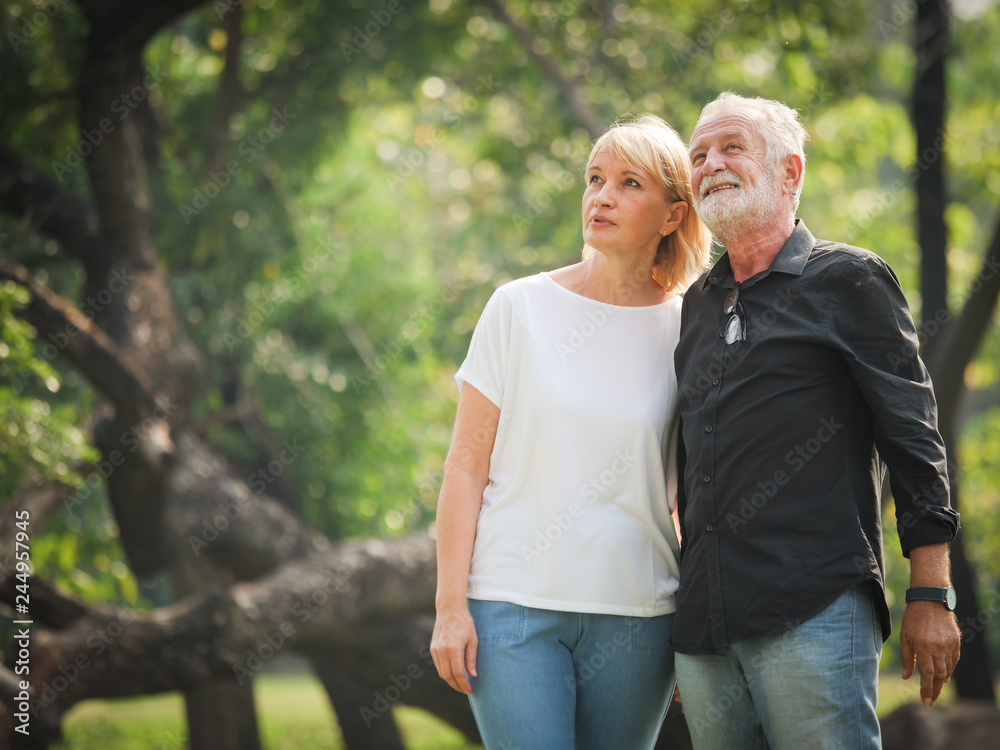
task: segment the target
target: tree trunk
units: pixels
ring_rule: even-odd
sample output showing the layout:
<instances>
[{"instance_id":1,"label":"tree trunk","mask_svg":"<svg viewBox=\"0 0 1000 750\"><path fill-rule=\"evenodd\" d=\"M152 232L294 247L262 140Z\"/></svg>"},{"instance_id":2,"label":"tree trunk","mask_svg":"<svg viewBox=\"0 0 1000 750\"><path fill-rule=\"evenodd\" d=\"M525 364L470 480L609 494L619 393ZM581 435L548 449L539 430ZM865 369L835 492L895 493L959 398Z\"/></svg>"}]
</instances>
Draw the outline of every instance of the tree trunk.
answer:
<instances>
[{"instance_id":1,"label":"tree trunk","mask_svg":"<svg viewBox=\"0 0 1000 750\"><path fill-rule=\"evenodd\" d=\"M245 685L233 684L231 680L203 682L185 693L185 705L188 727L190 750L261 750L252 684L249 680Z\"/></svg>"},{"instance_id":2,"label":"tree trunk","mask_svg":"<svg viewBox=\"0 0 1000 750\"><path fill-rule=\"evenodd\" d=\"M946 111L945 64L950 45L948 0L928 0L918 4L915 37L917 68L913 91L913 121L917 142L917 229L921 252L922 330L928 342L924 350L938 398L940 431L948 450L951 497L952 506L959 510L959 484L961 466L957 448L960 428L958 417L964 392L964 370L972 358L990 320L996 293L985 311L979 309L990 293L975 289L970 299L979 315L985 313L980 323L964 329L951 318L947 300L947 232L944 215L947 199L943 149ZM987 641L966 623L975 623L978 610L977 581L960 535L950 547L953 582L958 593L957 617L963 629L962 655L954 674L956 691L959 697L995 701ZM961 322L966 322L967 304Z\"/></svg>"},{"instance_id":3,"label":"tree trunk","mask_svg":"<svg viewBox=\"0 0 1000 750\"><path fill-rule=\"evenodd\" d=\"M367 716L365 710L373 701L372 690L360 683L341 668L335 659L325 656L315 656L312 660L313 669L323 685L336 714L343 739L348 750L406 750L391 710L382 715Z\"/></svg>"}]
</instances>

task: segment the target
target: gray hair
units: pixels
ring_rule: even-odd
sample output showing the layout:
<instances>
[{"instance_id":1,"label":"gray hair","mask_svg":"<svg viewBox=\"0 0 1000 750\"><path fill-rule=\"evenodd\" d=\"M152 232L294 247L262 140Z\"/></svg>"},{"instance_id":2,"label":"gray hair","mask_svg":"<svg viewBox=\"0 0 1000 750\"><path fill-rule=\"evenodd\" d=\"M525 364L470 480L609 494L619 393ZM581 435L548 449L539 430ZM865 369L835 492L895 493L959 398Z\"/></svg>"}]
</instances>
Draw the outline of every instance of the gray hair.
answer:
<instances>
[{"instance_id":1,"label":"gray hair","mask_svg":"<svg viewBox=\"0 0 1000 750\"><path fill-rule=\"evenodd\" d=\"M805 173L805 162L804 143L809 137L799 118L797 110L793 109L778 101L757 97L748 98L729 92L723 92L713 101L707 104L703 109L696 124L695 129L704 121L735 110L742 109L750 110L760 115L761 130L766 146L766 159L769 164L776 164L789 155L798 155L802 162L802 176L793 194L794 204L797 211Z\"/></svg>"}]
</instances>

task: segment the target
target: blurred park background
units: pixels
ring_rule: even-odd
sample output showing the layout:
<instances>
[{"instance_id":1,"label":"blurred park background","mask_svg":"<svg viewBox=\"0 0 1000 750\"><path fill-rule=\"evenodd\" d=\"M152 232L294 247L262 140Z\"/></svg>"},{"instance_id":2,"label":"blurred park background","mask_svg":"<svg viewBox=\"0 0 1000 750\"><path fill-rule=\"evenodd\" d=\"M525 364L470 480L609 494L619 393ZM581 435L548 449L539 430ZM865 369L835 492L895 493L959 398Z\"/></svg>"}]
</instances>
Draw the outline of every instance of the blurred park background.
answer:
<instances>
[{"instance_id":1,"label":"blurred park background","mask_svg":"<svg viewBox=\"0 0 1000 750\"><path fill-rule=\"evenodd\" d=\"M595 137L623 113L655 112L688 137L701 107L723 90L776 98L799 110L811 137L800 214L816 236L868 247L890 261L906 290L936 385L963 529L955 560L964 660L944 699L992 701L1000 657L1000 347L995 305L1000 284L1000 4L994 0L824 0L634 0L214 0L1 0L0 21L0 549L6 666L0 676L2 742L12 743L16 601L16 512L30 512L32 747L95 748L466 748L477 741L466 703L437 680L427 652L433 606L433 516L457 398L453 377L483 306L496 285L579 260L581 167ZM901 683L896 639L884 649L882 713L919 698L916 684ZM897 624L907 579L889 499L884 523L891 602Z\"/></svg>"}]
</instances>

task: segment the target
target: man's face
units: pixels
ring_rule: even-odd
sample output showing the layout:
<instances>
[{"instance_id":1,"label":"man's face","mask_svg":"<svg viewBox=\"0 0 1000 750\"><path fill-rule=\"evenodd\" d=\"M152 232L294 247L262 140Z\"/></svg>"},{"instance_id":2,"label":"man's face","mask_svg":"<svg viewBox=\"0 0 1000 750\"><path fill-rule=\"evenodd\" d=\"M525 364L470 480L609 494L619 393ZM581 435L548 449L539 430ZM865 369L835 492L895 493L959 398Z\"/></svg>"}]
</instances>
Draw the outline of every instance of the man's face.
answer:
<instances>
[{"instance_id":1,"label":"man's face","mask_svg":"<svg viewBox=\"0 0 1000 750\"><path fill-rule=\"evenodd\" d=\"M776 166L768 163L766 157L766 144L755 113L744 110L731 110L701 123L696 129L691 139L692 181L695 208L702 220L717 237L723 238L756 231L772 216L782 196L780 177Z\"/></svg>"}]
</instances>

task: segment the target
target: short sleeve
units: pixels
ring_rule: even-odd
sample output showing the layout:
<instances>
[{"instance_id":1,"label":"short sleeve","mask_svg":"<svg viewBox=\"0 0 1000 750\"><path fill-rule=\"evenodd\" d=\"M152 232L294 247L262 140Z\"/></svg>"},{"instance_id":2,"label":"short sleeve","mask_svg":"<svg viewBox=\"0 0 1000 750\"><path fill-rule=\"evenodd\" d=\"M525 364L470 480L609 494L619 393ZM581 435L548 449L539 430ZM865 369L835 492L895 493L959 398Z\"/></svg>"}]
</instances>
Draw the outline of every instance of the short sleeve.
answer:
<instances>
[{"instance_id":1,"label":"short sleeve","mask_svg":"<svg viewBox=\"0 0 1000 750\"><path fill-rule=\"evenodd\" d=\"M467 356L455 376L459 388L468 382L499 408L503 397L513 315L511 300L500 288L490 298L474 331Z\"/></svg>"}]
</instances>

